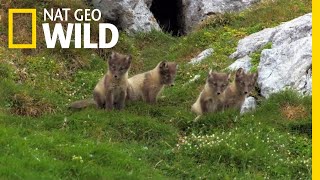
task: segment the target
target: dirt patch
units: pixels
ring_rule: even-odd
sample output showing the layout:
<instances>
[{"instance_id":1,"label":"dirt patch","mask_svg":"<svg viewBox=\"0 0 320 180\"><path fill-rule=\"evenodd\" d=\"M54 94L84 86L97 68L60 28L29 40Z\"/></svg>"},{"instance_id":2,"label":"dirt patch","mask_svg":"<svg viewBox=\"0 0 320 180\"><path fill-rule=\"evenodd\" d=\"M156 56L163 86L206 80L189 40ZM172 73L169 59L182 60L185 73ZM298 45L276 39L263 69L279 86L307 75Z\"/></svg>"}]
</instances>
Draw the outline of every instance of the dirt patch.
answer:
<instances>
[{"instance_id":1,"label":"dirt patch","mask_svg":"<svg viewBox=\"0 0 320 180\"><path fill-rule=\"evenodd\" d=\"M294 120L301 119L307 116L308 115L306 110L304 106L300 105L295 105L285 104L281 109L282 114L286 119L290 120Z\"/></svg>"},{"instance_id":2,"label":"dirt patch","mask_svg":"<svg viewBox=\"0 0 320 180\"><path fill-rule=\"evenodd\" d=\"M36 99L24 93L19 93L21 94L15 94L12 98L12 105L11 110L10 108L11 113L22 116L25 116L38 117L46 113L54 113L54 109L52 105L42 100Z\"/></svg>"}]
</instances>

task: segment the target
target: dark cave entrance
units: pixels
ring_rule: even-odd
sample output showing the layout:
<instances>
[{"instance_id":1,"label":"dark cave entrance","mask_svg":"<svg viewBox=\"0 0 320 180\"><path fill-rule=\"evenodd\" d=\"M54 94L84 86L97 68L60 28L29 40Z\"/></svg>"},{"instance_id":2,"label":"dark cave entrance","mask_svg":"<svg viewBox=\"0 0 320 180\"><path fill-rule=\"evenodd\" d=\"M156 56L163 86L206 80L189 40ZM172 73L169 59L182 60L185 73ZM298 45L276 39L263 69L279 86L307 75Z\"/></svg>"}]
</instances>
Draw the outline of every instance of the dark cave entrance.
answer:
<instances>
[{"instance_id":1,"label":"dark cave entrance","mask_svg":"<svg viewBox=\"0 0 320 180\"><path fill-rule=\"evenodd\" d=\"M182 19L182 0L153 0L151 7L151 11L158 22L163 31L171 33L175 36L180 36L184 34L183 30Z\"/></svg>"}]
</instances>

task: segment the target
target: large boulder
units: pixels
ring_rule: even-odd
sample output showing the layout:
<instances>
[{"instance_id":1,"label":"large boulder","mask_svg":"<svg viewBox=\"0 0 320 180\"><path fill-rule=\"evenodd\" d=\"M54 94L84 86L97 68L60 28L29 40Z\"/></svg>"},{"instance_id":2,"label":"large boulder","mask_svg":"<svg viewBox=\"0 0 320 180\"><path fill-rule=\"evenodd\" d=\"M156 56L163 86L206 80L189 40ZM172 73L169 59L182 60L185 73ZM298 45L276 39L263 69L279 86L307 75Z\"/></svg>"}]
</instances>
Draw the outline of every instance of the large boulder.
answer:
<instances>
[{"instance_id":1,"label":"large boulder","mask_svg":"<svg viewBox=\"0 0 320 180\"><path fill-rule=\"evenodd\" d=\"M312 53L312 40L311 36L308 36L284 45L278 46L271 49L267 49L262 51L260 62L258 69L259 73L258 84L261 89L261 94L266 97L275 92L278 92L284 89L289 88L297 90L303 94L311 95L311 89Z\"/></svg>"},{"instance_id":2,"label":"large boulder","mask_svg":"<svg viewBox=\"0 0 320 180\"><path fill-rule=\"evenodd\" d=\"M116 24L120 28L129 33L144 32L148 32L154 29L157 30L161 30L156 20L150 10L150 7L152 3L152 0L116 0L118 1L110 0L92 0L92 4L93 4L95 8L100 9L104 18L108 21Z\"/></svg>"},{"instance_id":3,"label":"large boulder","mask_svg":"<svg viewBox=\"0 0 320 180\"><path fill-rule=\"evenodd\" d=\"M261 89L261 94L265 97L269 97L270 94L281 91L285 89L292 89L296 90L302 94L308 95L312 95L312 14L310 13L293 20L282 24L274 28L269 28L253 34L244 38L245 39L240 40L236 51L229 58L239 59L236 61L241 61L252 53L262 48L268 43L272 43L272 49L264 49L261 54L260 62L258 68L259 77L258 78L258 84Z\"/></svg>"},{"instance_id":4,"label":"large boulder","mask_svg":"<svg viewBox=\"0 0 320 180\"><path fill-rule=\"evenodd\" d=\"M252 53L256 51L264 46L268 43L272 42L273 47L292 42L306 36L311 35L311 31L312 27L311 22L311 13L300 17L288 22L284 23L279 26L272 28L268 28L256 33L250 35L239 41L237 49L230 57L235 59L243 57Z\"/></svg>"},{"instance_id":5,"label":"large boulder","mask_svg":"<svg viewBox=\"0 0 320 180\"><path fill-rule=\"evenodd\" d=\"M182 13L184 16L184 31L188 33L189 32L200 22L208 17L208 16L221 13L237 11L240 11L248 7L254 3L261 1L259 0L182 0Z\"/></svg>"},{"instance_id":6,"label":"large boulder","mask_svg":"<svg viewBox=\"0 0 320 180\"><path fill-rule=\"evenodd\" d=\"M230 58L235 59L239 59L249 55L254 52L258 50L264 46L268 44L266 43L272 42L272 39L277 30L277 28L268 28L261 31L250 35L239 41L236 52L230 55Z\"/></svg>"}]
</instances>

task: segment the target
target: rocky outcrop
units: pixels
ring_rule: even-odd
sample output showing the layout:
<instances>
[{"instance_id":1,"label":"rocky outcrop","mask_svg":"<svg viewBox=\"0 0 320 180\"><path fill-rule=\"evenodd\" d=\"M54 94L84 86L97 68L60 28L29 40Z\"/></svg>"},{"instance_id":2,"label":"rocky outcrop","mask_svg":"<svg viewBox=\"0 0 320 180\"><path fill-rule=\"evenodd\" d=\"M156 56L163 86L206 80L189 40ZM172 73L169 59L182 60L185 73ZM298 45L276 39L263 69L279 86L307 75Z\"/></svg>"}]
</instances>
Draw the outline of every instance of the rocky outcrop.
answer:
<instances>
[{"instance_id":1,"label":"rocky outcrop","mask_svg":"<svg viewBox=\"0 0 320 180\"><path fill-rule=\"evenodd\" d=\"M191 59L189 63L190 64L196 64L200 63L207 58L213 54L214 50L215 49L210 48L208 49L207 49L202 52L196 57Z\"/></svg>"},{"instance_id":2,"label":"rocky outcrop","mask_svg":"<svg viewBox=\"0 0 320 180\"><path fill-rule=\"evenodd\" d=\"M312 62L312 54L311 50L312 44L312 40L311 36L307 36L309 37L302 38L291 43L283 45L270 49L262 51L260 63L258 68L259 72L258 84L261 89L261 94L266 97L273 93L289 88L297 90L303 94L311 95L311 76L312 70L311 66Z\"/></svg>"},{"instance_id":3,"label":"rocky outcrop","mask_svg":"<svg viewBox=\"0 0 320 180\"><path fill-rule=\"evenodd\" d=\"M183 0L182 3L183 8L182 9L182 13L184 16L184 31L186 32L190 32L193 28L195 26L200 22L209 16L215 14L227 12L240 11L261 0Z\"/></svg>"},{"instance_id":4,"label":"rocky outcrop","mask_svg":"<svg viewBox=\"0 0 320 180\"><path fill-rule=\"evenodd\" d=\"M240 40L238 44L236 52L230 55L230 58L235 59L241 58L245 56L247 56L256 51L268 44L266 43L272 42L272 39L277 30L277 28L268 28L261 31L250 35L245 38Z\"/></svg>"},{"instance_id":5,"label":"rocky outcrop","mask_svg":"<svg viewBox=\"0 0 320 180\"><path fill-rule=\"evenodd\" d=\"M154 29L157 30L161 30L156 20L150 10L150 7L152 3L152 0L116 0L118 1L110 0L91 0L94 7L101 10L103 16L106 20L115 24L120 28L124 30L129 33L142 32L148 32Z\"/></svg>"},{"instance_id":6,"label":"rocky outcrop","mask_svg":"<svg viewBox=\"0 0 320 180\"><path fill-rule=\"evenodd\" d=\"M258 84L261 89L261 93L264 97L268 97L273 93L281 91L288 88L296 90L302 94L311 95L312 91L312 14L310 13L280 25L274 28L269 28L251 35L239 41L237 51L232 54L229 58L239 59L235 62L242 62L244 57L246 57L264 46L268 43L272 43L272 49L264 49L261 54L260 62L258 68L259 77L258 78Z\"/></svg>"},{"instance_id":7,"label":"rocky outcrop","mask_svg":"<svg viewBox=\"0 0 320 180\"><path fill-rule=\"evenodd\" d=\"M108 21L115 24L120 28L130 33L141 32L148 32L153 29L160 30L160 27L158 23L150 9L154 0L89 0L95 8L100 9L102 13L104 18ZM172 0L172 3L178 4L177 8L178 8L176 17L179 21L179 26L181 26L179 32L189 33L197 24L209 16L217 13L221 13L235 11L239 11L244 9L251 5L251 4L261 0L196 0L198 1L190 0ZM163 9L164 13L167 9Z\"/></svg>"}]
</instances>

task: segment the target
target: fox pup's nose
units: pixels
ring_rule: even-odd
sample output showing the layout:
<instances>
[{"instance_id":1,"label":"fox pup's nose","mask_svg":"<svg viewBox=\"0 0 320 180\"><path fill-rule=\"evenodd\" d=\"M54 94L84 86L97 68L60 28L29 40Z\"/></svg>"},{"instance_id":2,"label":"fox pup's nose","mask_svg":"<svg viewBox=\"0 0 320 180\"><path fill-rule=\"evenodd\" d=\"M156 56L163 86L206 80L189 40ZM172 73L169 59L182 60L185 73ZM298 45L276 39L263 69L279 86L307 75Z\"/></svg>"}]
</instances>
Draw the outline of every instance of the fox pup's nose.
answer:
<instances>
[{"instance_id":1,"label":"fox pup's nose","mask_svg":"<svg viewBox=\"0 0 320 180\"><path fill-rule=\"evenodd\" d=\"M118 76L116 75L114 75L114 78L118 78Z\"/></svg>"},{"instance_id":2,"label":"fox pup's nose","mask_svg":"<svg viewBox=\"0 0 320 180\"><path fill-rule=\"evenodd\" d=\"M217 91L217 95L220 95L222 93L218 92Z\"/></svg>"},{"instance_id":3,"label":"fox pup's nose","mask_svg":"<svg viewBox=\"0 0 320 180\"><path fill-rule=\"evenodd\" d=\"M171 88L172 87L176 84L170 84Z\"/></svg>"},{"instance_id":4,"label":"fox pup's nose","mask_svg":"<svg viewBox=\"0 0 320 180\"><path fill-rule=\"evenodd\" d=\"M243 93L248 94L248 92L246 91Z\"/></svg>"}]
</instances>

